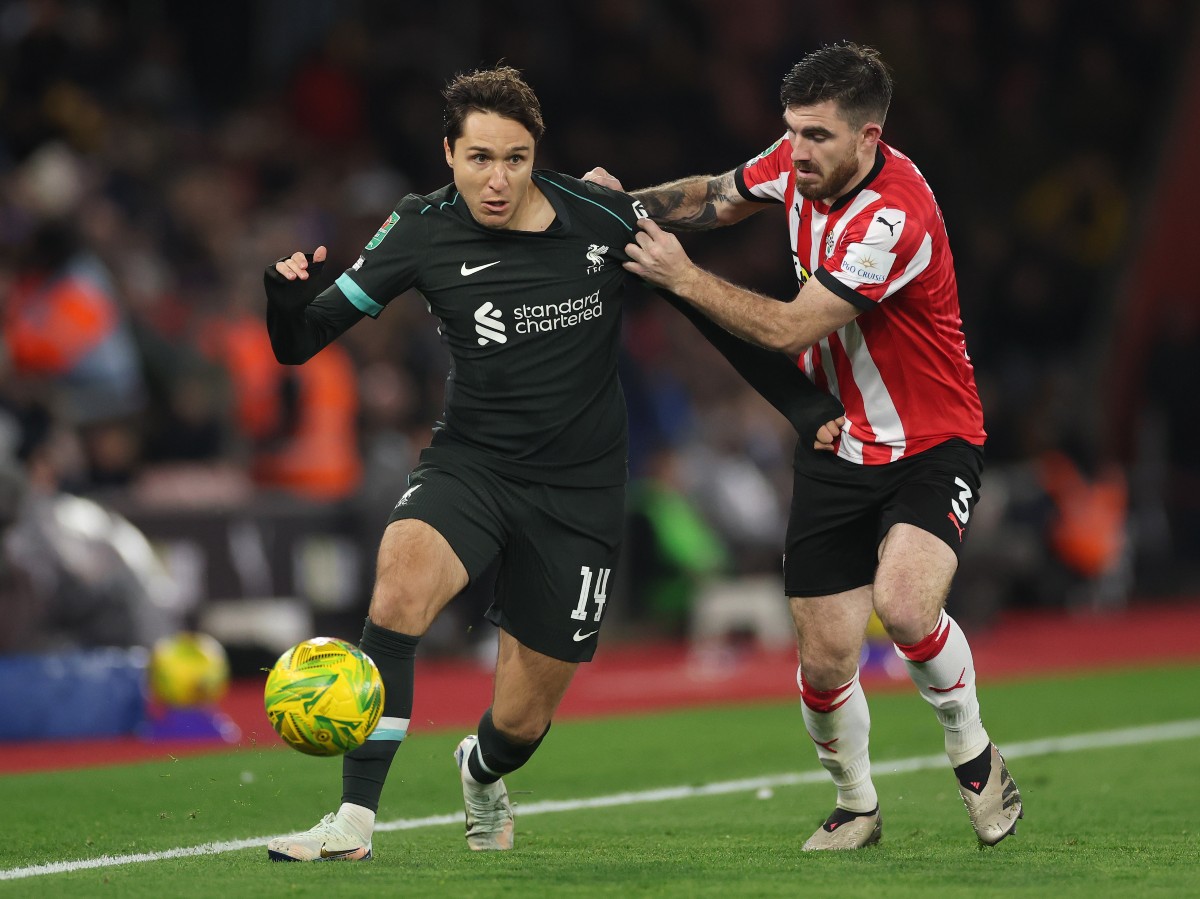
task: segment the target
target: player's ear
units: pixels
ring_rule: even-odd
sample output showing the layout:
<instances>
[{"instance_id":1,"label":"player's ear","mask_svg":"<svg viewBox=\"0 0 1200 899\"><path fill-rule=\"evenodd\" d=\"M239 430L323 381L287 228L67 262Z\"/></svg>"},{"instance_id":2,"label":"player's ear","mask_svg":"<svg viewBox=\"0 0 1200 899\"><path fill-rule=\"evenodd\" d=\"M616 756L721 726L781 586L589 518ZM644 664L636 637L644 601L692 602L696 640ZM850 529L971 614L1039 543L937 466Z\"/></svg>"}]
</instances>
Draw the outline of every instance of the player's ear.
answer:
<instances>
[{"instance_id":1,"label":"player's ear","mask_svg":"<svg viewBox=\"0 0 1200 899\"><path fill-rule=\"evenodd\" d=\"M444 150L446 162L449 167L453 168L453 153L448 138L443 139Z\"/></svg>"},{"instance_id":2,"label":"player's ear","mask_svg":"<svg viewBox=\"0 0 1200 899\"><path fill-rule=\"evenodd\" d=\"M881 124L872 122L868 122L862 126L860 133L860 137L865 146L874 147L881 138L882 128Z\"/></svg>"}]
</instances>

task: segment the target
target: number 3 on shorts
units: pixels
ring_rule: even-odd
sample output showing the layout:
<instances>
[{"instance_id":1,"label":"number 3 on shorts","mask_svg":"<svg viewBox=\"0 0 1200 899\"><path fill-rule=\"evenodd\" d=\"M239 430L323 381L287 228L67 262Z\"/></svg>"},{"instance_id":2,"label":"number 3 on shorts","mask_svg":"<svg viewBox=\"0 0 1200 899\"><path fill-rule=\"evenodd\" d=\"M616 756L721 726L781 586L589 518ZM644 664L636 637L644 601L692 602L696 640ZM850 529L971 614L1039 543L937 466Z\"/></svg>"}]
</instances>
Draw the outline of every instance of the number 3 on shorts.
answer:
<instances>
[{"instance_id":1,"label":"number 3 on shorts","mask_svg":"<svg viewBox=\"0 0 1200 899\"><path fill-rule=\"evenodd\" d=\"M952 499L951 503L954 513L962 524L966 525L970 516L970 503L972 496L972 488L960 477L955 477L955 485L961 489L957 499Z\"/></svg>"}]
</instances>

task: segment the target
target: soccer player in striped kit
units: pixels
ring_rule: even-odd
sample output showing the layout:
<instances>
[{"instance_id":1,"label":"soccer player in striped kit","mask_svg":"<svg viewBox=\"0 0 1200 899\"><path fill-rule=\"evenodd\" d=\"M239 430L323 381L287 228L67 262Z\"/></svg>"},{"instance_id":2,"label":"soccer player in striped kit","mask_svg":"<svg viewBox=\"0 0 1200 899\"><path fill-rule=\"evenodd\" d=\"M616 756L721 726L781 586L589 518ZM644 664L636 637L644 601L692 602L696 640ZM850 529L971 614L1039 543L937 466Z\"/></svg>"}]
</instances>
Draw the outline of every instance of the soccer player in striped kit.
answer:
<instances>
[{"instance_id":1,"label":"soccer player in striped kit","mask_svg":"<svg viewBox=\"0 0 1200 899\"><path fill-rule=\"evenodd\" d=\"M941 213L928 184L912 161L880 139L892 91L890 75L877 50L843 42L807 54L784 78L781 93L786 134L756 157L723 175L693 177L633 193L651 215L628 248L627 270L684 299L722 326L752 343L788 353L815 383L840 399L847 410L835 454L818 453L804 440L798 441L784 568L800 652L798 678L806 727L837 788L836 808L802 847L806 850L856 849L878 841L882 831L878 797L870 775L868 708L857 665L871 611L877 613L916 686L944 726L946 751L979 841L992 846L1013 832L1023 812L1020 794L980 717L971 650L961 629L943 608L979 493L985 435L982 409L963 335L952 255ZM667 227L681 232L733 224L772 205L784 205L800 291L786 304L733 285L695 266ZM586 177L615 188L620 184L601 168Z\"/></svg>"}]
</instances>

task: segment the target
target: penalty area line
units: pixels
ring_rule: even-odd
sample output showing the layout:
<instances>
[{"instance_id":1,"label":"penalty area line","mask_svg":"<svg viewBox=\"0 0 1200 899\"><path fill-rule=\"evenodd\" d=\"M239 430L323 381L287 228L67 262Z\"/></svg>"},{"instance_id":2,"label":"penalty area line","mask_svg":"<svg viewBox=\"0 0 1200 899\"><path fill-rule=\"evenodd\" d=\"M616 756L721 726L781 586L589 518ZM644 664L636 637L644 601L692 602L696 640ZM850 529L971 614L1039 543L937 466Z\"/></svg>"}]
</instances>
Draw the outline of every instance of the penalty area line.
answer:
<instances>
[{"instance_id":1,"label":"penalty area line","mask_svg":"<svg viewBox=\"0 0 1200 899\"><path fill-rule=\"evenodd\" d=\"M619 793L589 798L540 801L518 805L521 816L662 802L827 782L828 776L824 769L717 782L696 786L679 786ZM1006 759L1040 756L1070 752L1139 745L1200 737L1200 718L1163 724L1073 735L1007 744L1002 748ZM272 836L232 841L215 842L161 851L48 863L0 871L0 882L47 875L205 855L215 855L263 846ZM871 766L875 777L941 768L948 764L943 754L877 762ZM462 823L460 812L384 822L376 824L376 832L404 831Z\"/></svg>"}]
</instances>

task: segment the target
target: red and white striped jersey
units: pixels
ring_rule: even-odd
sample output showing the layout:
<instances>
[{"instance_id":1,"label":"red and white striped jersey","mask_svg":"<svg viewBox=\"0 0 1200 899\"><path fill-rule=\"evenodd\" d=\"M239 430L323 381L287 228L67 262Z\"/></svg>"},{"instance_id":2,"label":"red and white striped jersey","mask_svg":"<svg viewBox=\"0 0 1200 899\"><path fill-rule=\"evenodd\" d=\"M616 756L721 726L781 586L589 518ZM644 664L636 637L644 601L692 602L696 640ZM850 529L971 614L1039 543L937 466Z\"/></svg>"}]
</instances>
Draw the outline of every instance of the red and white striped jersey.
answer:
<instances>
[{"instance_id":1,"label":"red and white striped jersey","mask_svg":"<svg viewBox=\"0 0 1200 899\"><path fill-rule=\"evenodd\" d=\"M817 385L837 396L846 408L846 422L836 450L841 458L861 464L886 464L956 437L978 446L985 443L982 409L963 335L956 279L947 233L933 193L914 163L901 153L880 142L872 172L850 192L830 205L805 199L795 190L795 174L789 142L784 138L734 172L739 190L748 200L789 204L788 223L797 276L801 286L812 276L862 311L858 317L804 352L797 363Z\"/></svg>"}]
</instances>

